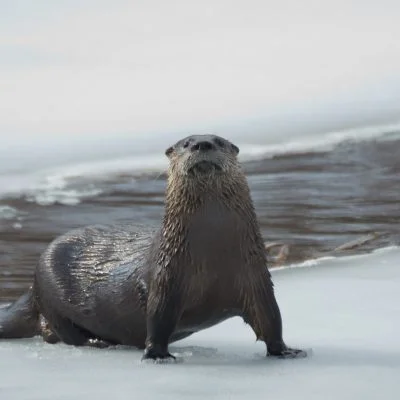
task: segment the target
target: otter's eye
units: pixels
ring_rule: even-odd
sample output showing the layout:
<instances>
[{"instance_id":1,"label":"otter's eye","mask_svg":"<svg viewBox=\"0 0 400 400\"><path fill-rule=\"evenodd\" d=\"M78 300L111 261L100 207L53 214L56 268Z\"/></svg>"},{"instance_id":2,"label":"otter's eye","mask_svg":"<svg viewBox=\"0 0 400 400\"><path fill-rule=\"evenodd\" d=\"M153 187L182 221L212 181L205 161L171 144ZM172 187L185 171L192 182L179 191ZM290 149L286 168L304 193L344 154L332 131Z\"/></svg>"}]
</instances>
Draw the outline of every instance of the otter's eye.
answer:
<instances>
[{"instance_id":1,"label":"otter's eye","mask_svg":"<svg viewBox=\"0 0 400 400\"><path fill-rule=\"evenodd\" d=\"M240 150L239 149L237 146L232 144L232 148L235 154L238 155Z\"/></svg>"},{"instance_id":2,"label":"otter's eye","mask_svg":"<svg viewBox=\"0 0 400 400\"><path fill-rule=\"evenodd\" d=\"M187 148L189 145L189 140L186 140L183 145L183 148Z\"/></svg>"},{"instance_id":3,"label":"otter's eye","mask_svg":"<svg viewBox=\"0 0 400 400\"><path fill-rule=\"evenodd\" d=\"M214 143L218 146L222 148L223 148L225 144L221 139L217 138L215 140L214 138Z\"/></svg>"},{"instance_id":4,"label":"otter's eye","mask_svg":"<svg viewBox=\"0 0 400 400\"><path fill-rule=\"evenodd\" d=\"M168 148L165 152L166 156L170 156L173 152L174 151L174 147L172 146Z\"/></svg>"}]
</instances>

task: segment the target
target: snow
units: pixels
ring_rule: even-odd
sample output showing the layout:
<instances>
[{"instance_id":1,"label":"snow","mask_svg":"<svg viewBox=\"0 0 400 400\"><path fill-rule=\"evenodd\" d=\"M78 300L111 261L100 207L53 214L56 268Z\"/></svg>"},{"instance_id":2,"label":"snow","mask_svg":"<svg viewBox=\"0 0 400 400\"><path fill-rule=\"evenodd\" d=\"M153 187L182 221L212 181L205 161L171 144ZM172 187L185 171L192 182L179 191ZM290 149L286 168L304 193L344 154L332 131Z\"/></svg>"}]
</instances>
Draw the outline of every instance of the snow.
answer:
<instances>
[{"instance_id":1,"label":"snow","mask_svg":"<svg viewBox=\"0 0 400 400\"><path fill-rule=\"evenodd\" d=\"M213 399L353 399L400 399L400 342L399 338L400 318L400 248L388 248L368 255L325 259L312 263L303 264L303 268L284 268L272 272L277 296L283 316L285 341L290 345L312 350L308 358L287 360L265 358L265 346L261 343L256 343L254 334L240 319L235 318L172 345L170 350L181 358L181 362L174 364L152 364L140 362L142 351L120 347L106 350L45 344L39 339L0 341L0 400L55 399L158 399L202 398Z\"/></svg>"}]
</instances>

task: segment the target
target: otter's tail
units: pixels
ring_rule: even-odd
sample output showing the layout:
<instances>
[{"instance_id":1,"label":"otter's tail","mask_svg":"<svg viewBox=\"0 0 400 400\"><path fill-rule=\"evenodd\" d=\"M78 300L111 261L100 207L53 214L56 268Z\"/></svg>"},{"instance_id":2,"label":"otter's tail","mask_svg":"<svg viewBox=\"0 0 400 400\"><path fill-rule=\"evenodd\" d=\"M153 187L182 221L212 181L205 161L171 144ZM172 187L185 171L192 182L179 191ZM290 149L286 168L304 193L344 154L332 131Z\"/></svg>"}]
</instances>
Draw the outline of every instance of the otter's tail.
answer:
<instances>
[{"instance_id":1,"label":"otter's tail","mask_svg":"<svg viewBox=\"0 0 400 400\"><path fill-rule=\"evenodd\" d=\"M39 312L34 300L33 291L31 287L28 292L23 295L13 303L8 306L0 308L0 339L26 338L35 336L40 333L39 316Z\"/></svg>"}]
</instances>

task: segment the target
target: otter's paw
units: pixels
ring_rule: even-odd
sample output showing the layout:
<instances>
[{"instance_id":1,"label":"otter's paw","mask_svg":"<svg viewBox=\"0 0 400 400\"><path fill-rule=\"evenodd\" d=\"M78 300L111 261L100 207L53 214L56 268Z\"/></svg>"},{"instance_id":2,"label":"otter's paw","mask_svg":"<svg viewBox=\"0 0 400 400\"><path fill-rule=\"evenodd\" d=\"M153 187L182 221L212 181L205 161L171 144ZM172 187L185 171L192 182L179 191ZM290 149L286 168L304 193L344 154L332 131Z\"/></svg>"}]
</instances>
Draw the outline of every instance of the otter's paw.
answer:
<instances>
[{"instance_id":1,"label":"otter's paw","mask_svg":"<svg viewBox=\"0 0 400 400\"><path fill-rule=\"evenodd\" d=\"M111 344L108 342L101 339L97 339L91 338L92 339L88 339L86 343L85 343L87 346L97 348L102 349L110 347Z\"/></svg>"},{"instance_id":2,"label":"otter's paw","mask_svg":"<svg viewBox=\"0 0 400 400\"><path fill-rule=\"evenodd\" d=\"M142 361L149 360L159 363L172 362L170 361L174 362L176 361L176 357L169 353L168 350L163 350L156 346L154 347L148 347L146 348L142 357Z\"/></svg>"},{"instance_id":3,"label":"otter's paw","mask_svg":"<svg viewBox=\"0 0 400 400\"><path fill-rule=\"evenodd\" d=\"M268 351L267 356L272 356L284 359L299 358L303 358L307 357L307 353L305 350L289 348L284 348L280 350L272 350Z\"/></svg>"},{"instance_id":4,"label":"otter's paw","mask_svg":"<svg viewBox=\"0 0 400 400\"><path fill-rule=\"evenodd\" d=\"M43 329L42 333L42 337L45 342L51 344L55 344L59 342L60 342L60 340L57 335L53 332L49 330L44 331Z\"/></svg>"}]
</instances>

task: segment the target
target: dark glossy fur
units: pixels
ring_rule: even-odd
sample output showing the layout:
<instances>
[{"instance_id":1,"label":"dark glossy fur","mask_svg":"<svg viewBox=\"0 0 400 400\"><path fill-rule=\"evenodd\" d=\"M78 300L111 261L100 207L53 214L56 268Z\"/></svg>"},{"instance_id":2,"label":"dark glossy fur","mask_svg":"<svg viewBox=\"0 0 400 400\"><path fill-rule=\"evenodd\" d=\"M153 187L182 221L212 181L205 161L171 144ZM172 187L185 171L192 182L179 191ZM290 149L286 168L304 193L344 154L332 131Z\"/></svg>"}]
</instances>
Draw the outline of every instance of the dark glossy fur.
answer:
<instances>
[{"instance_id":1,"label":"dark glossy fur","mask_svg":"<svg viewBox=\"0 0 400 400\"><path fill-rule=\"evenodd\" d=\"M0 337L22 337L19 332L37 334L37 326L33 330L32 324L39 312L44 316L53 335L51 342L56 337L66 343L74 345L84 345L97 340L105 343L130 345L145 349L144 358L156 359L169 357L168 344L234 316L241 316L253 329L258 339L266 343L269 355L296 356L305 352L287 348L283 341L281 316L274 294L272 281L266 265L265 250L245 177L236 158L239 148L222 138L210 135L199 135L186 138L167 150L166 154L170 159L165 211L161 227L152 230L132 224L113 226L92 226L70 232L52 242L42 256L36 269L33 290L5 314L13 316L10 322L0 313ZM27 308L31 310L28 327L26 315Z\"/></svg>"}]
</instances>

